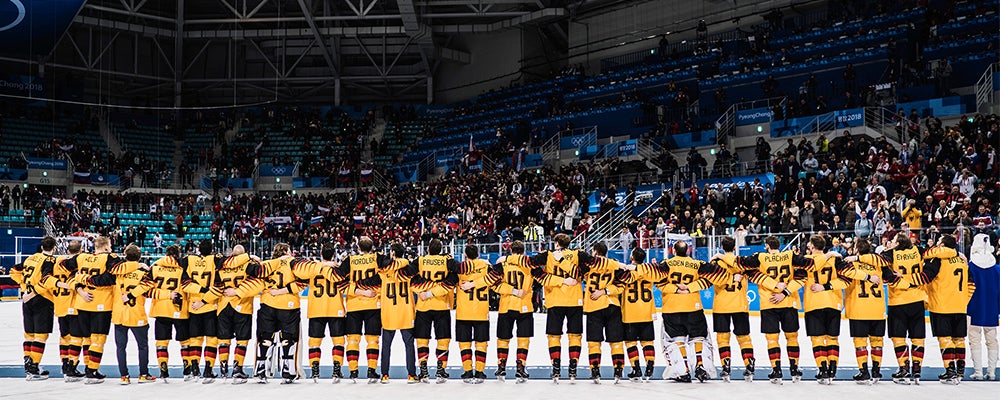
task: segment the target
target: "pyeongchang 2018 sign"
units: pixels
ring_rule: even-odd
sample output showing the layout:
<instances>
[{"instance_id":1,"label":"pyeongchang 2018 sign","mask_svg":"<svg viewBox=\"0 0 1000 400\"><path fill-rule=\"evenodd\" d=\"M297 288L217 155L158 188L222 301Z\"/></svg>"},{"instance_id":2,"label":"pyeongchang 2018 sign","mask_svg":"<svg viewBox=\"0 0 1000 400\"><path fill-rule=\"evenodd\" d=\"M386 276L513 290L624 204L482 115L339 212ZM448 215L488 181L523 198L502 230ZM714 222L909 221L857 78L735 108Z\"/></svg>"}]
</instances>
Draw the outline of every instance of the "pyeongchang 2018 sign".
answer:
<instances>
[{"instance_id":1,"label":"pyeongchang 2018 sign","mask_svg":"<svg viewBox=\"0 0 1000 400\"><path fill-rule=\"evenodd\" d=\"M774 113L769 108L755 108L753 109L737 111L736 116L735 125L739 126L770 122Z\"/></svg>"},{"instance_id":2,"label":"pyeongchang 2018 sign","mask_svg":"<svg viewBox=\"0 0 1000 400\"><path fill-rule=\"evenodd\" d=\"M0 53L11 55L45 55L49 53L68 27L81 8L85 0L0 0Z\"/></svg>"}]
</instances>

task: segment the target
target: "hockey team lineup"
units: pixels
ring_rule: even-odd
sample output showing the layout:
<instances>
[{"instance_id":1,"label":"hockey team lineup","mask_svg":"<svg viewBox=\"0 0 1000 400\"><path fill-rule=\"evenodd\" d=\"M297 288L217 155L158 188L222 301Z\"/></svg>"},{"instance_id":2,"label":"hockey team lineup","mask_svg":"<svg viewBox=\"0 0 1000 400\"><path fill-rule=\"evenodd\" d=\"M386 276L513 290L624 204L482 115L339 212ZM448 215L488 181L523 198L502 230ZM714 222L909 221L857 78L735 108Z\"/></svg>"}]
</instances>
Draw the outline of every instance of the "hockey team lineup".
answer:
<instances>
[{"instance_id":1,"label":"hockey team lineup","mask_svg":"<svg viewBox=\"0 0 1000 400\"><path fill-rule=\"evenodd\" d=\"M113 326L121 384L184 381L243 383L277 380L285 384L309 381L389 383L390 352L405 352L407 383L448 382L451 340L458 342L463 382L477 385L489 380L525 382L529 379L527 360L537 318L544 318L552 381L602 380L601 367L608 366L601 345L609 347L613 382L663 380L679 382L753 380L755 371L764 366L770 383L799 382L803 377L800 359L799 308L817 370L814 380L826 386L836 381L841 349L853 349L858 366L850 380L865 385L888 381L903 385L920 384L925 357L925 309L940 350L941 383L958 385L966 368L966 308L975 290L968 259L957 251L956 237L944 234L935 246L921 249L902 233L878 253L868 241L860 239L847 257L832 251L822 234L809 237L802 252L781 249L777 237L767 237L764 252L738 256L733 239L723 238L720 252L703 261L691 258L687 242L674 242L667 260L647 262L643 249L633 249L626 262L609 259L606 244L596 243L586 250L569 249L569 236L556 235L554 249L528 255L522 242L513 242L510 253L491 264L480 256L477 246L466 246L462 262L444 254L440 240L429 241L426 256L410 257L411 250L394 243L387 255L376 251L370 238L360 238L360 253L335 262L333 246L324 246L320 260L293 257L287 244L277 244L267 258L249 254L236 245L228 256L214 254L211 241L200 242L198 254L182 254L176 246L147 266L138 247L129 245L121 256L112 253L108 238L97 238L94 253L80 253L79 244L69 246L68 254L54 254L55 239L43 239L40 250L10 271L22 292L24 371L28 381L47 380L51 374L39 365L50 334L57 329L63 380L98 385L107 378L100 370L108 334ZM760 329L766 343L751 338L748 284L757 285L761 302ZM321 346L326 337L333 341L331 373L320 376ZM170 342L180 344L183 376L171 376ZM537 287L544 292L545 314L535 314L532 296ZM709 317L702 308L700 291L711 290L715 300ZM489 291L500 294L492 335ZM850 344L841 344L841 318L848 321ZM767 349L768 365L758 365L754 350ZM307 289L306 321L301 321L300 294ZM972 378L994 380L994 370L975 371ZM971 258L992 254L992 249L973 246ZM666 361L662 374L653 375L657 354ZM124 362L126 353L138 353L138 367ZM662 308L654 304L652 287L662 291ZM883 365L883 350L894 354L895 365ZM151 324L156 348L145 349ZM403 340L403 349L390 346L397 333ZM489 350L495 351L496 365L486 365ZM139 344L138 350L128 345L129 335ZM158 370L150 371L151 352ZM591 372L578 378L579 369Z\"/></svg>"}]
</instances>

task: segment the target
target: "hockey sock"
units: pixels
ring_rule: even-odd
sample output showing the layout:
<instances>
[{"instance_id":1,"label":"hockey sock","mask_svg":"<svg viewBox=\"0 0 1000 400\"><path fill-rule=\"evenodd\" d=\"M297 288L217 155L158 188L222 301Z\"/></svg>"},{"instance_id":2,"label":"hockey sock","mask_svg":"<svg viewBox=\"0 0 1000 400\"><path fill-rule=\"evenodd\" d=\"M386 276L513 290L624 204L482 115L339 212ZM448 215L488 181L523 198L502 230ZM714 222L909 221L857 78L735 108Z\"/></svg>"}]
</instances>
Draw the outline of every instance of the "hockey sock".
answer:
<instances>
[{"instance_id":1,"label":"hockey sock","mask_svg":"<svg viewBox=\"0 0 1000 400\"><path fill-rule=\"evenodd\" d=\"M338 366L342 365L344 360L345 336L337 336L332 338L333 345L332 350L332 359L334 364Z\"/></svg>"},{"instance_id":2,"label":"hockey sock","mask_svg":"<svg viewBox=\"0 0 1000 400\"><path fill-rule=\"evenodd\" d=\"M487 354L488 342L475 342L475 367L476 371L481 372L485 369L486 358Z\"/></svg>"},{"instance_id":3,"label":"hockey sock","mask_svg":"<svg viewBox=\"0 0 1000 400\"><path fill-rule=\"evenodd\" d=\"M33 362L36 364L40 363L42 356L43 356L49 334L45 333L36 333L34 336L34 346L33 350L34 356Z\"/></svg>"},{"instance_id":4,"label":"hockey sock","mask_svg":"<svg viewBox=\"0 0 1000 400\"><path fill-rule=\"evenodd\" d=\"M82 338L70 336L67 351L67 356L70 364L74 365L78 365L81 349Z\"/></svg>"},{"instance_id":5,"label":"hockey sock","mask_svg":"<svg viewBox=\"0 0 1000 400\"><path fill-rule=\"evenodd\" d=\"M728 332L716 332L716 339L718 347L718 351L720 358L720 363L725 366L727 362L730 362L731 356L731 350L730 346L731 338L731 334Z\"/></svg>"},{"instance_id":6,"label":"hockey sock","mask_svg":"<svg viewBox=\"0 0 1000 400\"><path fill-rule=\"evenodd\" d=\"M614 368L622 368L624 365L624 350L622 342L612 342L610 345L611 349L612 361Z\"/></svg>"},{"instance_id":7,"label":"hockey sock","mask_svg":"<svg viewBox=\"0 0 1000 400\"><path fill-rule=\"evenodd\" d=\"M814 336L810 338L812 345L813 353L817 366L825 369L827 365L827 353L825 343L825 336Z\"/></svg>"},{"instance_id":8,"label":"hockey sock","mask_svg":"<svg viewBox=\"0 0 1000 400\"><path fill-rule=\"evenodd\" d=\"M68 363L68 351L70 339L70 335L61 335L59 338L59 351L61 360L64 364Z\"/></svg>"},{"instance_id":9,"label":"hockey sock","mask_svg":"<svg viewBox=\"0 0 1000 400\"><path fill-rule=\"evenodd\" d=\"M198 337L189 339L189 347L190 365L199 365L202 354L203 341L204 337Z\"/></svg>"},{"instance_id":10,"label":"hockey sock","mask_svg":"<svg viewBox=\"0 0 1000 400\"><path fill-rule=\"evenodd\" d=\"M550 360L554 366L561 358L561 336L557 335L547 335L547 339L550 358Z\"/></svg>"},{"instance_id":11,"label":"hockey sock","mask_svg":"<svg viewBox=\"0 0 1000 400\"><path fill-rule=\"evenodd\" d=\"M510 339L498 339L497 342L497 350L496 350L498 362L498 367L505 367L506 365L509 354Z\"/></svg>"},{"instance_id":12,"label":"hockey sock","mask_svg":"<svg viewBox=\"0 0 1000 400\"><path fill-rule=\"evenodd\" d=\"M827 357L832 366L839 364L839 341L837 336L827 336L826 343Z\"/></svg>"},{"instance_id":13,"label":"hockey sock","mask_svg":"<svg viewBox=\"0 0 1000 400\"><path fill-rule=\"evenodd\" d=\"M776 367L780 361L781 356L780 353L780 348L778 340L779 335L776 333L769 333L765 335L767 342L767 348L769 360L772 368Z\"/></svg>"},{"instance_id":14,"label":"hockey sock","mask_svg":"<svg viewBox=\"0 0 1000 400\"><path fill-rule=\"evenodd\" d=\"M861 337L860 338L856 337L857 338L853 338L853 343L855 347L855 351L857 363L860 368L866 368L869 359L868 340L867 338Z\"/></svg>"},{"instance_id":15,"label":"hockey sock","mask_svg":"<svg viewBox=\"0 0 1000 400\"><path fill-rule=\"evenodd\" d=\"M966 339L963 337L953 337L952 339L954 350L955 359L957 363L957 367L962 370L964 367L966 355ZM37 341L37 334L36 339ZM961 372L965 371L958 371Z\"/></svg>"},{"instance_id":16,"label":"hockey sock","mask_svg":"<svg viewBox=\"0 0 1000 400\"><path fill-rule=\"evenodd\" d=\"M281 372L283 378L295 377L297 374L296 358L297 354L298 338L284 333L283 331L280 335L281 339Z\"/></svg>"},{"instance_id":17,"label":"hockey sock","mask_svg":"<svg viewBox=\"0 0 1000 400\"><path fill-rule=\"evenodd\" d=\"M33 352L34 346L34 334L30 333L23 333L24 340L22 345L23 355L25 360L33 360L34 358Z\"/></svg>"},{"instance_id":18,"label":"hockey sock","mask_svg":"<svg viewBox=\"0 0 1000 400\"><path fill-rule=\"evenodd\" d=\"M88 350L88 356L89 368L94 369L99 369L103 354L103 350L107 335L97 334L93 334L91 337L91 343Z\"/></svg>"},{"instance_id":19,"label":"hockey sock","mask_svg":"<svg viewBox=\"0 0 1000 400\"><path fill-rule=\"evenodd\" d=\"M458 344L460 351L460 355L462 362L462 366L464 371L471 371L473 368L473 361L472 342L463 342L459 341Z\"/></svg>"},{"instance_id":20,"label":"hockey sock","mask_svg":"<svg viewBox=\"0 0 1000 400\"><path fill-rule=\"evenodd\" d=\"M785 332L786 344L786 350L787 356L789 360L789 367L793 369L797 368L800 354L800 351L797 332Z\"/></svg>"},{"instance_id":21,"label":"hockey sock","mask_svg":"<svg viewBox=\"0 0 1000 400\"><path fill-rule=\"evenodd\" d=\"M214 367L217 355L218 338L212 337L206 337L205 339L206 341L203 355L204 361L209 368Z\"/></svg>"},{"instance_id":22,"label":"hockey sock","mask_svg":"<svg viewBox=\"0 0 1000 400\"><path fill-rule=\"evenodd\" d=\"M879 336L880 337L870 337L869 340L871 348L871 354L872 368L877 369L881 365L883 356L883 349L884 341L883 337Z\"/></svg>"},{"instance_id":23,"label":"hockey sock","mask_svg":"<svg viewBox=\"0 0 1000 400\"><path fill-rule=\"evenodd\" d=\"M184 371L187 372L190 370L191 360L191 353L192 353L190 345L190 339L187 340L179 341L181 348L181 357L184 367ZM187 373L184 374L187 375Z\"/></svg>"},{"instance_id":24,"label":"hockey sock","mask_svg":"<svg viewBox=\"0 0 1000 400\"><path fill-rule=\"evenodd\" d=\"M244 365L247 348L249 340L237 340L235 350L233 354L233 367Z\"/></svg>"},{"instance_id":25,"label":"hockey sock","mask_svg":"<svg viewBox=\"0 0 1000 400\"><path fill-rule=\"evenodd\" d=\"M230 349L230 340L218 339L218 360L221 366L228 366Z\"/></svg>"},{"instance_id":26,"label":"hockey sock","mask_svg":"<svg viewBox=\"0 0 1000 400\"><path fill-rule=\"evenodd\" d=\"M356 334L347 335L347 341L346 354L349 370L354 371L358 370L358 365L360 342L360 335Z\"/></svg>"},{"instance_id":27,"label":"hockey sock","mask_svg":"<svg viewBox=\"0 0 1000 400\"><path fill-rule=\"evenodd\" d=\"M943 365L947 368L954 368L955 354L954 344L951 337L939 337L938 340L941 353L942 357Z\"/></svg>"},{"instance_id":28,"label":"hockey sock","mask_svg":"<svg viewBox=\"0 0 1000 400\"><path fill-rule=\"evenodd\" d=\"M87 336L82 338L81 347L81 355L86 365L86 361L89 357L89 349L91 342L91 336Z\"/></svg>"},{"instance_id":29,"label":"hockey sock","mask_svg":"<svg viewBox=\"0 0 1000 400\"><path fill-rule=\"evenodd\" d=\"M652 341L644 341L640 342L642 346L643 352L643 356L645 360L648 365L653 363L656 355L655 351L655 347Z\"/></svg>"},{"instance_id":30,"label":"hockey sock","mask_svg":"<svg viewBox=\"0 0 1000 400\"><path fill-rule=\"evenodd\" d=\"M368 368L373 369L377 367L378 358L379 354L379 345L380 335L365 335L366 344L366 348L367 364Z\"/></svg>"},{"instance_id":31,"label":"hockey sock","mask_svg":"<svg viewBox=\"0 0 1000 400\"><path fill-rule=\"evenodd\" d=\"M601 342L592 342L588 341L589 364L592 368L596 368L600 366L601 360Z\"/></svg>"},{"instance_id":32,"label":"hockey sock","mask_svg":"<svg viewBox=\"0 0 1000 400\"><path fill-rule=\"evenodd\" d=\"M694 344L694 348L696 359L696 365L701 366L703 363L703 356L704 338L696 338L693 340Z\"/></svg>"},{"instance_id":33,"label":"hockey sock","mask_svg":"<svg viewBox=\"0 0 1000 400\"><path fill-rule=\"evenodd\" d=\"M689 373L690 369L688 364L687 349L687 343L685 342L683 337L677 337L679 338L674 338L674 342L678 347L682 360L684 360L684 363L687 370Z\"/></svg>"},{"instance_id":34,"label":"hockey sock","mask_svg":"<svg viewBox=\"0 0 1000 400\"><path fill-rule=\"evenodd\" d=\"M568 336L568 353L571 364L575 364L579 360L582 348L582 334L577 334L570 333Z\"/></svg>"},{"instance_id":35,"label":"hockey sock","mask_svg":"<svg viewBox=\"0 0 1000 400\"><path fill-rule=\"evenodd\" d=\"M904 338L893 337L891 339L894 349L897 361L899 366L902 367L908 365L909 357L909 349L906 343L906 339Z\"/></svg>"},{"instance_id":36,"label":"hockey sock","mask_svg":"<svg viewBox=\"0 0 1000 400\"><path fill-rule=\"evenodd\" d=\"M155 343L156 350L157 364L161 370L165 369L168 364L169 360L168 345L169 347L169 340L156 340Z\"/></svg>"},{"instance_id":37,"label":"hockey sock","mask_svg":"<svg viewBox=\"0 0 1000 400\"><path fill-rule=\"evenodd\" d=\"M629 363L637 368L640 365L639 360L639 349L636 342L629 342L629 346L627 348L627 354Z\"/></svg>"},{"instance_id":38,"label":"hockey sock","mask_svg":"<svg viewBox=\"0 0 1000 400\"><path fill-rule=\"evenodd\" d=\"M530 338L524 337L517 337L517 351L516 356L517 361L520 365L524 365L528 354L528 350L530 343Z\"/></svg>"},{"instance_id":39,"label":"hockey sock","mask_svg":"<svg viewBox=\"0 0 1000 400\"><path fill-rule=\"evenodd\" d=\"M419 339L415 339L418 365L426 365L429 357L429 339L421 339L417 338Z\"/></svg>"},{"instance_id":40,"label":"hockey sock","mask_svg":"<svg viewBox=\"0 0 1000 400\"><path fill-rule=\"evenodd\" d=\"M912 360L910 365L918 364L923 365L925 338L915 338L911 340L911 345L910 356Z\"/></svg>"},{"instance_id":41,"label":"hockey sock","mask_svg":"<svg viewBox=\"0 0 1000 400\"><path fill-rule=\"evenodd\" d=\"M751 336L749 335L737 335L737 341L740 347L741 351L741 355L745 365L747 365L754 360L754 351Z\"/></svg>"},{"instance_id":42,"label":"hockey sock","mask_svg":"<svg viewBox=\"0 0 1000 400\"><path fill-rule=\"evenodd\" d=\"M308 358L310 366L316 366L320 364L321 352L321 347L323 338L318 338L310 337L308 340Z\"/></svg>"},{"instance_id":43,"label":"hockey sock","mask_svg":"<svg viewBox=\"0 0 1000 400\"><path fill-rule=\"evenodd\" d=\"M451 339L444 338L442 339L436 339L436 346L435 353L437 360L438 366L441 368L446 368L448 363L449 357L449 351L450 343Z\"/></svg>"}]
</instances>

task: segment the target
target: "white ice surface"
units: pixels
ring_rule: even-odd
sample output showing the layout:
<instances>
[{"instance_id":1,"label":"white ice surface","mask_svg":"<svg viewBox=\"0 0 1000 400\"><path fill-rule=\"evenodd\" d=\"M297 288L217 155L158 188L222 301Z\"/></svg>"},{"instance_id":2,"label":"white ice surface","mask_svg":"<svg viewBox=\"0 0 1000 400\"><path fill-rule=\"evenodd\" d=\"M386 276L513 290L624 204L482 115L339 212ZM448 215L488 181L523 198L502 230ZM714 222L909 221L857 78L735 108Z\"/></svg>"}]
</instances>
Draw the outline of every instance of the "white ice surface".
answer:
<instances>
[{"instance_id":1,"label":"white ice surface","mask_svg":"<svg viewBox=\"0 0 1000 400\"><path fill-rule=\"evenodd\" d=\"M600 386L586 382L554 384L544 380L534 380L523 383L488 381L479 385L470 385L455 381L442 384L426 384L408 385L403 381L397 380L385 385L354 384L346 383L334 385L326 381L282 385L274 383L266 385L248 384L237 386L219 383L208 385L175 381L169 384L156 383L121 387L113 378L101 385L68 384L56 379L40 382L27 382L22 379L0 379L0 398L43 400L108 400L146 400L184 397L202 399L235 399L246 400L286 398L291 399L327 399L331 398L396 399L406 398L443 400L542 399L618 399L629 398L685 400L690 399L760 399L774 398L822 400L835 399L936 400L950 398L991 399L996 397L997 384L965 382L958 386L943 385L936 382L927 382L919 386L902 386L887 382L872 386L863 386L839 381L830 386L824 386L808 381L793 384L788 382L781 386L759 381L751 383L738 382L726 383L715 381L704 383L683 384L661 381L646 383L623 382L617 386L606 380Z\"/></svg>"}]
</instances>

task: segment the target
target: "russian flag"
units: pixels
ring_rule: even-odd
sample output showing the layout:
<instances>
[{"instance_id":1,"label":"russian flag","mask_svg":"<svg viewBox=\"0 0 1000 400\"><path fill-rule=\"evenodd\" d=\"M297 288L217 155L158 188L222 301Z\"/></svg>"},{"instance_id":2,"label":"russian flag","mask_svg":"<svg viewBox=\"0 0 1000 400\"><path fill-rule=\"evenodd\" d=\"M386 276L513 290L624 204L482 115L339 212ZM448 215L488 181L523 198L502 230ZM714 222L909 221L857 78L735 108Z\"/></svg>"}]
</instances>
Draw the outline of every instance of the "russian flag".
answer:
<instances>
[{"instance_id":1,"label":"russian flag","mask_svg":"<svg viewBox=\"0 0 1000 400\"><path fill-rule=\"evenodd\" d=\"M359 215L355 215L353 218L354 224L354 228L357 229L362 229L365 221L365 216L363 215L357 216Z\"/></svg>"},{"instance_id":2,"label":"russian flag","mask_svg":"<svg viewBox=\"0 0 1000 400\"><path fill-rule=\"evenodd\" d=\"M325 217L321 216L315 216L310 219L310 225L316 227L321 225Z\"/></svg>"},{"instance_id":3,"label":"russian flag","mask_svg":"<svg viewBox=\"0 0 1000 400\"><path fill-rule=\"evenodd\" d=\"M363 183L367 183L371 181L372 179L373 171L370 167L365 169L360 170L360 181Z\"/></svg>"},{"instance_id":4,"label":"russian flag","mask_svg":"<svg viewBox=\"0 0 1000 400\"><path fill-rule=\"evenodd\" d=\"M81 184L91 184L91 173L87 172L75 171L74 174L74 183Z\"/></svg>"}]
</instances>

